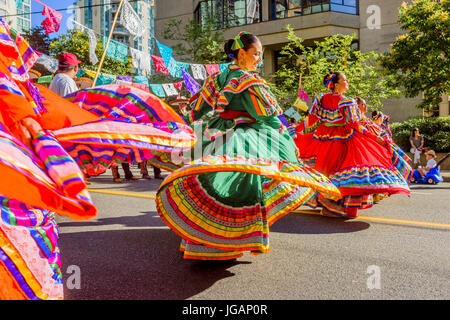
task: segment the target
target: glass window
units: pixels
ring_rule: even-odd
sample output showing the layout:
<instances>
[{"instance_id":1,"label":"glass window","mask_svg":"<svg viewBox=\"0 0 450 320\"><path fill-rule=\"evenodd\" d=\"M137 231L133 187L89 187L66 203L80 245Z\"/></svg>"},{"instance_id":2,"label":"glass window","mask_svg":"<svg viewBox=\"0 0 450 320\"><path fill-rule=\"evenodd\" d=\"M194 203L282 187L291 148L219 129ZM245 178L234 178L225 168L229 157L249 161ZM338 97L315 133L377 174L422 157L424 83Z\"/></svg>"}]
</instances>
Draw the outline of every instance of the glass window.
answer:
<instances>
[{"instance_id":1,"label":"glass window","mask_svg":"<svg viewBox=\"0 0 450 320\"><path fill-rule=\"evenodd\" d=\"M356 15L359 14L358 9L358 0L271 0L271 12L270 16L272 20L277 19L310 14L331 11L347 13Z\"/></svg>"},{"instance_id":2,"label":"glass window","mask_svg":"<svg viewBox=\"0 0 450 320\"><path fill-rule=\"evenodd\" d=\"M226 28L261 22L261 14L262 6L261 4L262 0L222 0L214 1L209 0L205 1L201 1L198 6L194 14L197 21L203 25L210 19L212 19L216 25L218 29Z\"/></svg>"}]
</instances>

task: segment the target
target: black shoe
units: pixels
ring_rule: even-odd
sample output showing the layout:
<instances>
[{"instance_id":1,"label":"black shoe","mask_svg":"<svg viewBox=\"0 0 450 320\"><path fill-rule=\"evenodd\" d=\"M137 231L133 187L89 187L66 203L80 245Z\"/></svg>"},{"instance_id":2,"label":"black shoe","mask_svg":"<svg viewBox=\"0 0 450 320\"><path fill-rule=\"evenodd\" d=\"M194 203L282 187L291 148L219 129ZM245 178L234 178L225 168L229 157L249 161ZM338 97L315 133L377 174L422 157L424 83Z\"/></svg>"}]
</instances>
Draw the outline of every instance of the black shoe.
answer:
<instances>
[{"instance_id":1,"label":"black shoe","mask_svg":"<svg viewBox=\"0 0 450 320\"><path fill-rule=\"evenodd\" d=\"M163 180L165 178L160 175L155 175L155 177L154 178L159 180Z\"/></svg>"}]
</instances>

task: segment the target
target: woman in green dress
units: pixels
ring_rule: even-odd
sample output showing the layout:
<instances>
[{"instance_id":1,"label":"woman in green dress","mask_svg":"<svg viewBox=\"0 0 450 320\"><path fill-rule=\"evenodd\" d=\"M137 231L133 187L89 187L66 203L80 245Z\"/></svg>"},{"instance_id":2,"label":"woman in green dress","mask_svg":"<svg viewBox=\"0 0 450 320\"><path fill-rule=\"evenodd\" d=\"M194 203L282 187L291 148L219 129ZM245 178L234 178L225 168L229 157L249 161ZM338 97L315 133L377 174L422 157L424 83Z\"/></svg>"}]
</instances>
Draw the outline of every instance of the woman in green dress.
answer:
<instances>
[{"instance_id":1,"label":"woman in green dress","mask_svg":"<svg viewBox=\"0 0 450 320\"><path fill-rule=\"evenodd\" d=\"M225 260L241 257L245 251L257 254L269 252L269 226L277 220L300 206L318 192L328 199L340 199L340 193L325 176L303 164L297 157L297 147L278 117L282 113L267 83L258 75L253 73L262 59L262 45L258 38L246 32L242 32L225 44L225 51L233 62L226 70L208 77L201 90L192 97L190 119L199 141L187 156L192 160L168 177L159 188L156 201L158 212L167 225L182 238L181 249L186 259L210 260Z\"/></svg>"}]
</instances>

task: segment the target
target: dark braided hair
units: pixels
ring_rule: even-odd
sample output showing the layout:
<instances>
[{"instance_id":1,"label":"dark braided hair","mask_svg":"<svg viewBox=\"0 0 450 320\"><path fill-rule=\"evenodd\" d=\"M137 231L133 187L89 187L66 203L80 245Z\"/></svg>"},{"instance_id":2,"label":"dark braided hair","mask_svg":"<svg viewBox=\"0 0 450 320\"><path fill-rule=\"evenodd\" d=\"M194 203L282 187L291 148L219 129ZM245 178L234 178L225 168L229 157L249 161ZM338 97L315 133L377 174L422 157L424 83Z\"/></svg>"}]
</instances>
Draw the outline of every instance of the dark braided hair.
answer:
<instances>
[{"instance_id":1,"label":"dark braided hair","mask_svg":"<svg viewBox=\"0 0 450 320\"><path fill-rule=\"evenodd\" d=\"M324 76L323 83L325 87L330 89L330 90L334 91L335 86L337 82L338 82L343 74L342 72L337 72L331 71L326 75Z\"/></svg>"},{"instance_id":2,"label":"dark braided hair","mask_svg":"<svg viewBox=\"0 0 450 320\"><path fill-rule=\"evenodd\" d=\"M253 45L255 43L258 41L258 38L252 34L248 33L246 33L241 35L240 40L241 40L243 45L244 45L243 50L248 51ZM231 60L237 59L238 55L239 49L235 50L232 50L233 44L235 41L234 37L233 39L229 39L225 44L224 46L224 50L227 55L228 59L228 61L233 61Z\"/></svg>"}]
</instances>

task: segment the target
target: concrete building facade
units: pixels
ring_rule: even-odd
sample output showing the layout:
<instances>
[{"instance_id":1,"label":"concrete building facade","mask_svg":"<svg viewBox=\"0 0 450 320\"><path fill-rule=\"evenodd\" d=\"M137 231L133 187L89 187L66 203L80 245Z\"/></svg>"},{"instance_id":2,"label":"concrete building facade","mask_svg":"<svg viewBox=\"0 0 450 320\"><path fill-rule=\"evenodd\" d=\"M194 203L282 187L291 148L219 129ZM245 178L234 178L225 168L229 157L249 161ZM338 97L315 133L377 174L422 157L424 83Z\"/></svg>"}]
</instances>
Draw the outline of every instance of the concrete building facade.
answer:
<instances>
[{"instance_id":1,"label":"concrete building facade","mask_svg":"<svg viewBox=\"0 0 450 320\"><path fill-rule=\"evenodd\" d=\"M305 39L305 45L313 44L314 42L335 34L355 35L355 44L362 52L375 51L382 53L386 52L398 36L404 33L398 23L398 10L404 0L250 0L155 0L155 36L169 46L176 43L164 39L162 35L167 22L171 19L176 19L186 23L192 19L202 22L209 13L217 17L217 28L224 32L225 39L232 38L242 30L250 32L258 36L265 48L264 67L264 75L269 75L277 70L277 62L280 50L287 42L286 24L291 25L297 35ZM422 100L418 97L413 99L390 99L383 101L384 111L391 116L392 121L403 121L409 118L422 115L422 111L414 107ZM446 95L444 101L440 107L441 115L449 115L449 99Z\"/></svg>"},{"instance_id":2,"label":"concrete building facade","mask_svg":"<svg viewBox=\"0 0 450 320\"><path fill-rule=\"evenodd\" d=\"M118 1L108 0L79 0L74 2L74 21L91 29L98 35L108 37L116 13L118 8ZM141 37L136 38L130 34L123 24L120 12L112 37L115 40L123 43L130 47L146 52L152 52L154 48L154 44L153 40L154 34L154 0L143 0L139 1L129 2L147 28L145 34Z\"/></svg>"},{"instance_id":3,"label":"concrete building facade","mask_svg":"<svg viewBox=\"0 0 450 320\"><path fill-rule=\"evenodd\" d=\"M20 33L28 33L31 29L31 0L24 0L20 1L10 0L0 0L0 15L11 27L15 29Z\"/></svg>"}]
</instances>

